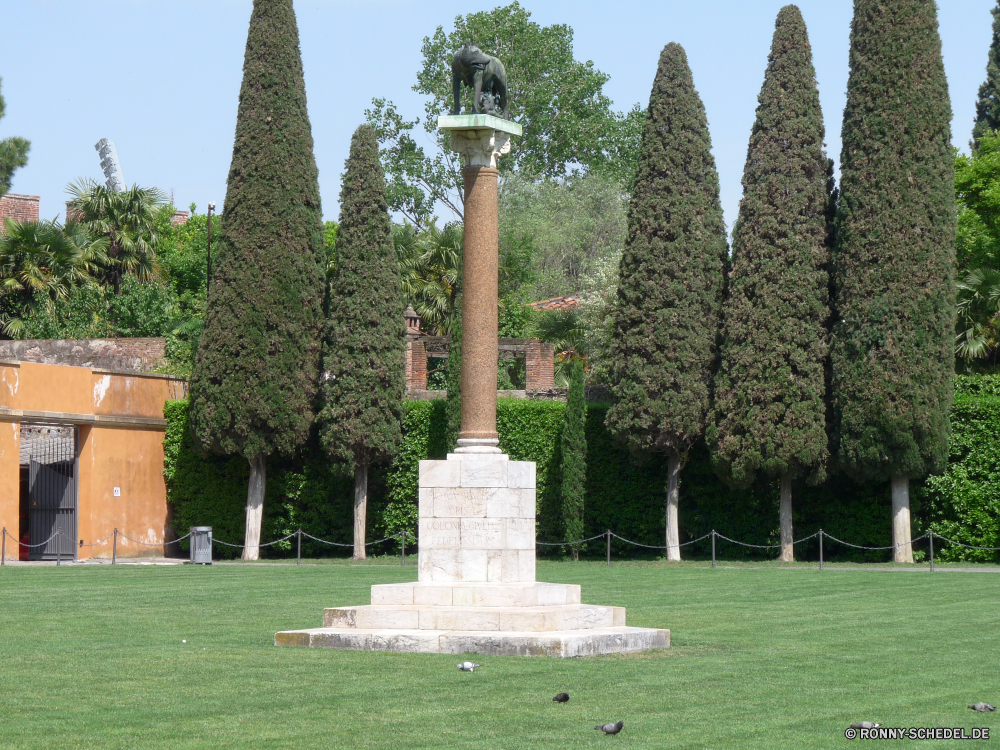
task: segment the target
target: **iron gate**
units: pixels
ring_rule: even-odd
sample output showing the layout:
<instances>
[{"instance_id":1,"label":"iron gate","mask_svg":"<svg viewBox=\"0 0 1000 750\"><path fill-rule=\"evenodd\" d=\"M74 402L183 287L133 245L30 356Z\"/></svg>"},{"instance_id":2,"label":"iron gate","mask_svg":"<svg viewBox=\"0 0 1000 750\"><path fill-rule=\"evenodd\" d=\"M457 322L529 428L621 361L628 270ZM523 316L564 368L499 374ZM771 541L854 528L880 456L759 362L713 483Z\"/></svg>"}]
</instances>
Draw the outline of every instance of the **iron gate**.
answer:
<instances>
[{"instance_id":1,"label":"iron gate","mask_svg":"<svg viewBox=\"0 0 1000 750\"><path fill-rule=\"evenodd\" d=\"M77 534L77 490L78 482L76 462L76 431L74 427L67 435L36 441L32 444L29 465L29 538L31 547L29 559L36 560L74 559L76 550L75 542Z\"/></svg>"}]
</instances>

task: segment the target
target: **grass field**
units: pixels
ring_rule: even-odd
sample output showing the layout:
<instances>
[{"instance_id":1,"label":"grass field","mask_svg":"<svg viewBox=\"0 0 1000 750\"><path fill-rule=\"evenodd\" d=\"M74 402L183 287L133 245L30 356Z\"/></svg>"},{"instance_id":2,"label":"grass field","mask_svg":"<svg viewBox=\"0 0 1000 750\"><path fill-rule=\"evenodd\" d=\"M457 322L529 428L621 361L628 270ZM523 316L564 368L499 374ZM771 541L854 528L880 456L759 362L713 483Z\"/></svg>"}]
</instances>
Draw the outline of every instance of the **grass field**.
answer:
<instances>
[{"instance_id":1,"label":"grass field","mask_svg":"<svg viewBox=\"0 0 1000 750\"><path fill-rule=\"evenodd\" d=\"M976 714L965 707L980 700L1000 704L1000 573L930 573L742 566L715 569L649 563L538 563L538 580L582 584L584 602L627 606L629 625L670 627L673 648L648 654L575 660L484 656L474 675L456 671L458 657L277 648L271 644L276 630L318 626L322 607L368 603L370 584L413 580L414 566L331 564L251 566L84 566L0 568L0 748L561 748L849 748L843 731L852 721L871 720L890 726L990 727L1000 742L1000 714ZM854 740L865 747L947 747L971 744L956 741L904 742ZM626 722L621 735L605 737L592 726L620 719ZM566 706L550 702L562 690L573 696Z\"/></svg>"}]
</instances>

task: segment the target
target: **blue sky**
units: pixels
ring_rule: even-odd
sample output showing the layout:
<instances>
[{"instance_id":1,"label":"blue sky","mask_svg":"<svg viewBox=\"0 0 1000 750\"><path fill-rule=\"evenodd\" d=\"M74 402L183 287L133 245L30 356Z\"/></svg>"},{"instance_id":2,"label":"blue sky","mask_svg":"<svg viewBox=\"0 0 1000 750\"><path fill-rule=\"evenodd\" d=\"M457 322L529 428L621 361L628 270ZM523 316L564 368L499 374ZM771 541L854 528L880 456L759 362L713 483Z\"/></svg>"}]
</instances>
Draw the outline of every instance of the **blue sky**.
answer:
<instances>
[{"instance_id":1,"label":"blue sky","mask_svg":"<svg viewBox=\"0 0 1000 750\"><path fill-rule=\"evenodd\" d=\"M174 0L169 3L135 0L8 0L18 11L5 13L0 65L7 115L0 123L0 138L18 134L33 141L29 164L15 175L12 192L39 195L44 219L63 214L66 184L82 175L102 179L94 144L102 137L115 141L127 182L162 187L182 209L195 201L201 213L212 199L222 206L232 143L251 0ZM647 102L659 52L670 41L685 46L708 115L727 224L736 219L746 147L780 0L631 0L613 3L582 0L526 0L523 4L539 24L566 23L574 29L576 56L612 76L605 89L619 110ZM297 0L296 7L325 218L337 219L340 178L352 134L373 96L392 98L406 117L423 115L422 98L410 90L420 63L420 42L440 24L449 30L457 14L496 7L502 2L375 0ZM984 78L994 0L940 0L939 19L953 111L954 145L967 150L977 89ZM828 154L838 160L847 71L851 0L804 0L798 4L808 25L826 124Z\"/></svg>"}]
</instances>

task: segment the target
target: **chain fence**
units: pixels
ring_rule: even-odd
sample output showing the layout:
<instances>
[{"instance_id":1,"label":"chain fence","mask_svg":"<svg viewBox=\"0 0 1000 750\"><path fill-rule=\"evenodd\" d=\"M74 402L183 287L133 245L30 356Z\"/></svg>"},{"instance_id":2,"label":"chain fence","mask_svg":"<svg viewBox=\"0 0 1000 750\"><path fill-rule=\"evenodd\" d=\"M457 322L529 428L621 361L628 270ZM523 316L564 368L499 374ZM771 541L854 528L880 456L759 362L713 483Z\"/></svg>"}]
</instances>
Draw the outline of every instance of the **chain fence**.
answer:
<instances>
[{"instance_id":1,"label":"chain fence","mask_svg":"<svg viewBox=\"0 0 1000 750\"><path fill-rule=\"evenodd\" d=\"M584 539L553 542L535 541L536 546L573 548L600 539L606 541L606 565L611 566L612 539L640 548L669 551L679 549L711 538L711 564L713 568L717 565L716 547L718 541L754 549L782 549L787 546L781 543L768 545L752 544L733 539L713 530L695 539L670 545L650 545L627 539L608 529L603 533ZM987 547L966 544L942 535L931 530L905 543L885 546L871 546L859 545L839 539L821 529L786 545L790 548L818 537L819 545L819 569L824 569L824 539L850 548L869 551L897 550L928 539L930 571L935 571L934 548L935 540L978 551L1000 551L1000 547ZM80 548L101 546L112 540L112 565L117 563L117 543L119 537L132 543L150 547L162 547L191 538L192 532L173 540L161 542L145 542L131 538L116 528L102 540L87 544L80 543ZM258 549L274 546L294 538L297 543L297 564L301 563L302 538L333 547L352 548L356 545L326 540L312 535L300 529L272 541L255 545ZM63 534L58 530L45 541L30 545L14 537L4 527L0 536L0 565L5 565L7 560L7 538L11 539L18 547L31 548L42 547ZM417 542L419 537L404 529L396 534L365 543L365 548L387 542L400 543L401 566L406 564L406 540ZM245 550L248 545L231 543L210 537L210 544L218 544L228 548ZM60 565L62 561L61 546L57 543L56 565Z\"/></svg>"}]
</instances>

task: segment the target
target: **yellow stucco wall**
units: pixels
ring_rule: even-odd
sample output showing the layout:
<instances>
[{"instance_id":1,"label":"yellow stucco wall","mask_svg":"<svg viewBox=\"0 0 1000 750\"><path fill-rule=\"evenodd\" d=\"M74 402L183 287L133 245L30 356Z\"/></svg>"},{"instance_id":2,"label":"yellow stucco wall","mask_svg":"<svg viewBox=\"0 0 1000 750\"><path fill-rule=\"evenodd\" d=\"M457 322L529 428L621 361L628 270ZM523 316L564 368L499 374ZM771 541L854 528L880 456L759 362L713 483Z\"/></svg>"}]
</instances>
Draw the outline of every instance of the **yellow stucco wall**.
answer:
<instances>
[{"instance_id":1,"label":"yellow stucco wall","mask_svg":"<svg viewBox=\"0 0 1000 750\"><path fill-rule=\"evenodd\" d=\"M163 408L166 400L186 397L186 382L161 377L102 372L85 368L26 363L0 363L0 420L0 460L0 524L16 535L19 506L19 421L29 417L3 414L5 409L78 416L78 539L89 545L105 538L116 528L135 543L119 536L118 556L161 556L167 528L167 506L163 470ZM112 556L112 540L98 546L77 548L79 559ZM112 420L140 417L161 423L136 425L84 423L93 415ZM8 536L7 560L16 559L16 549ZM32 416L30 421L45 423L45 416ZM113 495L117 486L120 496Z\"/></svg>"}]
</instances>

